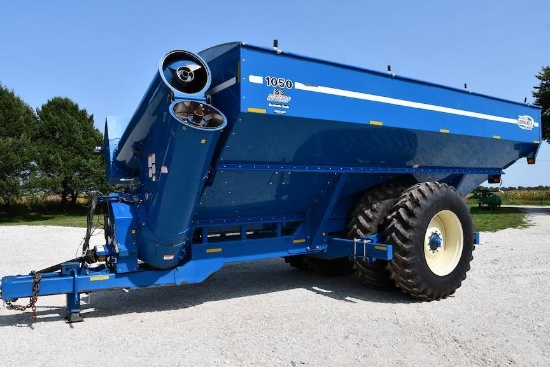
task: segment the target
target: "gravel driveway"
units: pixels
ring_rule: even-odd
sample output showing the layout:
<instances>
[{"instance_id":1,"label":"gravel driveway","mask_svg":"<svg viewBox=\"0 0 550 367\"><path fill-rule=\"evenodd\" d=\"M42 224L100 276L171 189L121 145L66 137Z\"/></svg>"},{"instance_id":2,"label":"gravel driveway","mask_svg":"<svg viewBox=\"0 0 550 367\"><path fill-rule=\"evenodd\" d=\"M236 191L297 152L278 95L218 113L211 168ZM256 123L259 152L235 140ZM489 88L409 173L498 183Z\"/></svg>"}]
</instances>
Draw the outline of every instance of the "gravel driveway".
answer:
<instances>
[{"instance_id":1,"label":"gravel driveway","mask_svg":"<svg viewBox=\"0 0 550 367\"><path fill-rule=\"evenodd\" d=\"M483 245L477 246L468 278L454 296L442 301L426 303L417 302L396 291L384 292L368 289L351 276L334 278L290 268L282 259L228 265L201 284L125 291L115 290L92 293L90 299L83 295L85 322L70 325L63 322L65 296L40 297L37 304L38 321L30 325L31 314L0 308L0 360L7 366L47 366L75 364L109 366L465 366L550 366L550 255L550 208L528 208L531 227L520 230L512 229L482 234ZM27 273L74 257L84 233L83 229L55 227L0 226L0 276ZM27 298L18 302L27 304Z\"/></svg>"}]
</instances>

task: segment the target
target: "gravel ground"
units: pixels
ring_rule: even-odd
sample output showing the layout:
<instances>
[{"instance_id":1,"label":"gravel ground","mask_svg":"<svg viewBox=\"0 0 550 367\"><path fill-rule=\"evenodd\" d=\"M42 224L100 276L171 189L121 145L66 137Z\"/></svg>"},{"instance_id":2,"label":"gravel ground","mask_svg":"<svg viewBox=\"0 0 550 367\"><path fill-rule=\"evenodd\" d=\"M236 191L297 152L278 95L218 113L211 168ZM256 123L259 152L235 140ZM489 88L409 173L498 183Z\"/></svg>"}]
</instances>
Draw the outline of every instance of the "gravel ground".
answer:
<instances>
[{"instance_id":1,"label":"gravel ground","mask_svg":"<svg viewBox=\"0 0 550 367\"><path fill-rule=\"evenodd\" d=\"M90 298L83 296L85 322L70 325L63 322L64 296L40 297L37 304L38 321L30 324L31 314L0 308L0 359L6 366L45 366L91 363L107 366L356 366L548 366L550 362L550 297L548 291L550 280L550 265L548 231L550 227L550 208L528 208L531 227L482 234L483 245L477 247L469 276L454 296L439 302L419 303L396 291L382 292L368 289L353 277L333 278L290 268L282 259L228 265L201 284L125 291L117 290L94 292ZM0 276L30 272L73 257L84 234L84 229L55 227L0 226Z\"/></svg>"}]
</instances>

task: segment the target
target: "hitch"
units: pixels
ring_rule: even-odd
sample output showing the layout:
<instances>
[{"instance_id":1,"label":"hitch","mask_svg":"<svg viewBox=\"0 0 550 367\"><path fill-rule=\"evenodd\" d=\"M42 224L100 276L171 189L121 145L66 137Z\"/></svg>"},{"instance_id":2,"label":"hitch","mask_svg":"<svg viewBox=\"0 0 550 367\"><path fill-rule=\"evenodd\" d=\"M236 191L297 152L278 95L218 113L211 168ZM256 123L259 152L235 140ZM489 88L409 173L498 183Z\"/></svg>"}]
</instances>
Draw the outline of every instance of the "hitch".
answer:
<instances>
[{"instance_id":1,"label":"hitch","mask_svg":"<svg viewBox=\"0 0 550 367\"><path fill-rule=\"evenodd\" d=\"M80 265L78 262L69 262L61 265L61 275L69 276L72 277L73 288L71 292L66 294L67 306L67 314L64 319L69 323L78 322L84 321L83 320L80 314L81 309L80 304L80 298L78 281L78 277Z\"/></svg>"}]
</instances>

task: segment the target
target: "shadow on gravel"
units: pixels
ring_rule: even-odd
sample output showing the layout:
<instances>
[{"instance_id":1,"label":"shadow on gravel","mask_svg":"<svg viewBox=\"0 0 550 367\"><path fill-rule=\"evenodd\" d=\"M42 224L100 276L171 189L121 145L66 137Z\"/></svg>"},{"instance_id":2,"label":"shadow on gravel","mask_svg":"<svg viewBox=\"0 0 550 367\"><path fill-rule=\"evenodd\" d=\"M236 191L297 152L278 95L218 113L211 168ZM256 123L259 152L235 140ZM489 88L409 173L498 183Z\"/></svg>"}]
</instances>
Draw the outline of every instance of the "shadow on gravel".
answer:
<instances>
[{"instance_id":1,"label":"shadow on gravel","mask_svg":"<svg viewBox=\"0 0 550 367\"><path fill-rule=\"evenodd\" d=\"M517 207L524 211L528 214L537 215L550 215L550 207L524 207L521 206Z\"/></svg>"},{"instance_id":2,"label":"shadow on gravel","mask_svg":"<svg viewBox=\"0 0 550 367\"><path fill-rule=\"evenodd\" d=\"M398 289L385 291L370 289L354 276L333 277L325 276L318 273L290 268L281 258L262 261L227 265L202 283L187 285L134 289L126 291L121 289L92 292L89 297L82 294L82 314L85 319L98 318L124 314L168 311L197 306L204 303L298 289L305 289L318 295L349 303L369 302L378 303L416 303L417 301L401 293ZM61 322L65 312L64 307L47 307L48 296L39 298L37 305L37 322L53 321ZM18 312L0 318L0 326L31 326L30 320L32 315L30 310L22 313ZM21 304L28 300L20 300Z\"/></svg>"}]
</instances>

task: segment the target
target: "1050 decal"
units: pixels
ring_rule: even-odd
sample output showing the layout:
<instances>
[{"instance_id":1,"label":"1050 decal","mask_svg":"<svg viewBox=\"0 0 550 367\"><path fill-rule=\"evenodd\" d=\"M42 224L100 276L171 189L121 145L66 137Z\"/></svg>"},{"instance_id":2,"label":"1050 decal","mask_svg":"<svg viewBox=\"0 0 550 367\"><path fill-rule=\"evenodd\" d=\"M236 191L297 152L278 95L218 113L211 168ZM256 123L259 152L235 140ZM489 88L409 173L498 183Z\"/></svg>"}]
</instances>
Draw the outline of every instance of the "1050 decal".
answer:
<instances>
[{"instance_id":1,"label":"1050 decal","mask_svg":"<svg viewBox=\"0 0 550 367\"><path fill-rule=\"evenodd\" d=\"M267 76L263 79L265 79L267 86L274 87L282 88L291 89L293 88L294 84L292 80L280 77L277 77Z\"/></svg>"}]
</instances>

